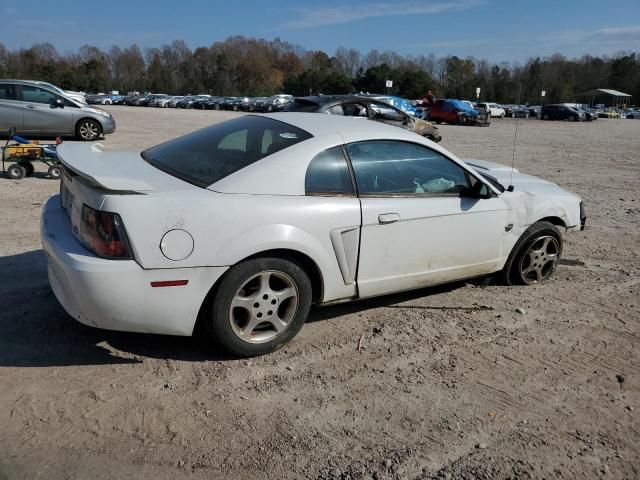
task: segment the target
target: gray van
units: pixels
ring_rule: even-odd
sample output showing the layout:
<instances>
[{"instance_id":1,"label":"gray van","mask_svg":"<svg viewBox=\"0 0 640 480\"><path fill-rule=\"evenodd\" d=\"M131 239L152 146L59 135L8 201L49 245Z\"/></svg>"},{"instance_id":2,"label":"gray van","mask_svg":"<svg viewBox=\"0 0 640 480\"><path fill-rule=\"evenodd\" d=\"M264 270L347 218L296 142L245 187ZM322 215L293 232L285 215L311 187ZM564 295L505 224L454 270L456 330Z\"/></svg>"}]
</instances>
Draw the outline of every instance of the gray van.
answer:
<instances>
[{"instance_id":1,"label":"gray van","mask_svg":"<svg viewBox=\"0 0 640 480\"><path fill-rule=\"evenodd\" d=\"M83 104L51 88L41 82L21 80L0 80L0 134L7 134L11 128L15 126L17 134L30 135L57 136L74 136L79 139L88 141L95 140L104 134L109 134L115 131L115 121L111 114L104 110Z\"/></svg>"}]
</instances>

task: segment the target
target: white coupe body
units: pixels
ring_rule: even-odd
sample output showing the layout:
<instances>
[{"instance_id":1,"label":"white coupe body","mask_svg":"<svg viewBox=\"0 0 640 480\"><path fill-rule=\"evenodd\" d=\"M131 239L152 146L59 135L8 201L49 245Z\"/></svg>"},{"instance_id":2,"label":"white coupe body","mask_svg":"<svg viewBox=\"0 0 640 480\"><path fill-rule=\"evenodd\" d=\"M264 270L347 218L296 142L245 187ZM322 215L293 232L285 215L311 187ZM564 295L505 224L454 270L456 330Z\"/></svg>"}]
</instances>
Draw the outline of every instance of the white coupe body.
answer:
<instances>
[{"instance_id":1,"label":"white coupe body","mask_svg":"<svg viewBox=\"0 0 640 480\"><path fill-rule=\"evenodd\" d=\"M280 139L298 142L260 159L208 185L195 185L146 160L137 152L107 151L99 144L63 144L58 153L64 166L60 195L53 196L44 206L41 223L42 241L49 260L49 279L55 295L69 314L84 324L108 329L190 336L206 297L231 268L250 258L287 254L315 271L307 273L316 279L314 303L323 304L408 290L501 271L522 234L533 224L545 219L563 230L580 230L582 211L580 198L556 185L491 162L472 160L465 162L429 140L402 129L360 119L313 114L283 113L270 115L241 117L247 122L279 124ZM447 164L446 168L484 186L482 195L442 193L433 185L452 185L450 178L414 179L415 190L402 193L364 193L358 165L374 168L383 164L355 162L367 146L393 152L393 147L414 149ZM113 259L94 253L81 239L86 211L117 212L131 253L127 259ZM352 193L309 192L312 161L326 151L343 152L355 187ZM386 162L396 167L415 160L410 154ZM370 183L375 191L386 180L375 175ZM310 134L301 142L298 134L285 131L290 127ZM513 192L500 188L496 181L513 186Z\"/></svg>"}]
</instances>

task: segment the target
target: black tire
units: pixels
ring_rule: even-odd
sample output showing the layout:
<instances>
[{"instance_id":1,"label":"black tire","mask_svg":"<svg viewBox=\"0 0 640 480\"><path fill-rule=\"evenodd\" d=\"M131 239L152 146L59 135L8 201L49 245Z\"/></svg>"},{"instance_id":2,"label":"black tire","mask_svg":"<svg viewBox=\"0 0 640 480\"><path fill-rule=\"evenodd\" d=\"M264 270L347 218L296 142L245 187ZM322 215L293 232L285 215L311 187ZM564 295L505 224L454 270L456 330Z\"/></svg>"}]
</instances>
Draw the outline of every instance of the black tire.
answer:
<instances>
[{"instance_id":1,"label":"black tire","mask_svg":"<svg viewBox=\"0 0 640 480\"><path fill-rule=\"evenodd\" d=\"M240 357L252 357L274 352L289 342L300 330L307 318L312 300L312 287L308 275L298 264L286 259L269 257L247 260L230 268L216 288L213 298L210 317L205 319L205 329L217 345L233 355ZM296 299L286 299L273 307L269 306L276 301L273 296L268 297L259 292L271 292L271 285L266 291L259 285L261 281L257 277L268 273L271 283L275 277L276 282L288 282L296 293ZM285 314L291 317L279 333L273 331L273 325L267 317L281 316L281 309L285 309ZM263 323L256 323L249 333L248 338L241 338L241 331L247 328L251 321L261 322L251 315L260 317L264 308L275 309L273 314L265 311ZM252 297L251 312L243 307L232 308L232 300L239 298ZM257 332L257 339L252 338L253 332ZM243 325L239 324L238 320L247 322ZM279 290L276 285L275 291Z\"/></svg>"},{"instance_id":2,"label":"black tire","mask_svg":"<svg viewBox=\"0 0 640 480\"><path fill-rule=\"evenodd\" d=\"M76 136L79 140L86 141L93 141L99 138L102 133L102 128L100 124L95 120L91 119L82 119L77 123L76 128Z\"/></svg>"},{"instance_id":3,"label":"black tire","mask_svg":"<svg viewBox=\"0 0 640 480\"><path fill-rule=\"evenodd\" d=\"M54 179L58 179L60 178L62 173L62 169L60 165L51 165L48 170L48 174L50 178Z\"/></svg>"},{"instance_id":4,"label":"black tire","mask_svg":"<svg viewBox=\"0 0 640 480\"><path fill-rule=\"evenodd\" d=\"M6 173L7 177L14 180L18 180L23 179L26 175L26 171L25 167L19 164L12 164L7 168Z\"/></svg>"},{"instance_id":5,"label":"black tire","mask_svg":"<svg viewBox=\"0 0 640 480\"><path fill-rule=\"evenodd\" d=\"M577 119L577 117L572 115L568 117L568 120L571 122L575 122Z\"/></svg>"},{"instance_id":6,"label":"black tire","mask_svg":"<svg viewBox=\"0 0 640 480\"><path fill-rule=\"evenodd\" d=\"M562 235L558 227L547 221L541 221L533 224L526 230L515 245L504 267L499 276L499 280L506 285L524 285L540 283L551 277L555 270L559 262L563 249ZM539 242L550 237L557 241L555 261L550 266L544 259L540 260L544 267L540 269L545 273L541 279L533 279L522 273L526 266L526 262L530 260L526 258L530 253L531 249ZM550 245L554 244L550 241Z\"/></svg>"},{"instance_id":7,"label":"black tire","mask_svg":"<svg viewBox=\"0 0 640 480\"><path fill-rule=\"evenodd\" d=\"M541 118L544 120L549 120L549 115L547 114L543 114Z\"/></svg>"},{"instance_id":8,"label":"black tire","mask_svg":"<svg viewBox=\"0 0 640 480\"><path fill-rule=\"evenodd\" d=\"M35 169L34 165L30 162L21 162L18 164L25 168L25 176L28 177L32 176L35 170Z\"/></svg>"}]
</instances>

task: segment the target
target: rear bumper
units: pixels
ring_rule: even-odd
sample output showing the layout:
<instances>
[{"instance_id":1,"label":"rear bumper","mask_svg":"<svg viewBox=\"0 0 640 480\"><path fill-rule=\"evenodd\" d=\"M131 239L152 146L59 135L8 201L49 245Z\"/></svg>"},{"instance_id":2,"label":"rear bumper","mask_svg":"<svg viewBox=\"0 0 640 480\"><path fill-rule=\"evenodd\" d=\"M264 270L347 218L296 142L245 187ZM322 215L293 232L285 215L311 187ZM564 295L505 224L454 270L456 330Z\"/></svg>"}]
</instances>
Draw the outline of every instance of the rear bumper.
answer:
<instances>
[{"instance_id":1,"label":"rear bumper","mask_svg":"<svg viewBox=\"0 0 640 480\"><path fill-rule=\"evenodd\" d=\"M41 219L41 237L43 246L48 258L48 276L51 287L60 304L74 318L85 325L112 330L177 335L191 335L200 308L209 290L225 271L227 267L206 267L145 270L133 260L109 260L97 257L87 250L73 237L68 216L59 203L61 198L57 195L50 198L43 208ZM182 286L154 288L150 282L187 280L189 284Z\"/></svg>"}]
</instances>

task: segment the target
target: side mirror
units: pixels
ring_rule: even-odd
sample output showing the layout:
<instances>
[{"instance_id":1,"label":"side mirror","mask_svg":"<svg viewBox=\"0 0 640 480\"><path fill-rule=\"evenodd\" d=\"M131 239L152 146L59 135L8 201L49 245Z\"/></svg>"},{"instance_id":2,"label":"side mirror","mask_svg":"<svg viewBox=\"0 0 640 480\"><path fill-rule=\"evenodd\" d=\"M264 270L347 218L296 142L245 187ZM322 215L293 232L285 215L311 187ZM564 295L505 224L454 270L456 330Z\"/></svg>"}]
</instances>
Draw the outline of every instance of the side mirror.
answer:
<instances>
[{"instance_id":1,"label":"side mirror","mask_svg":"<svg viewBox=\"0 0 640 480\"><path fill-rule=\"evenodd\" d=\"M486 184L479 180L475 180L477 181L465 192L465 196L473 198L483 199L487 199L493 197L493 193L491 189Z\"/></svg>"},{"instance_id":2,"label":"side mirror","mask_svg":"<svg viewBox=\"0 0 640 480\"><path fill-rule=\"evenodd\" d=\"M57 98L51 103L52 108L64 108L65 104L64 105L64 100L60 99L61 98Z\"/></svg>"}]
</instances>

